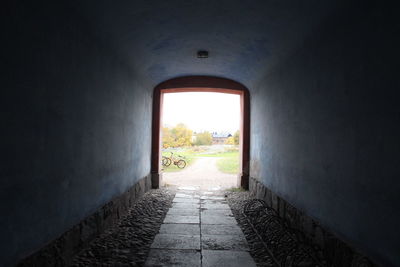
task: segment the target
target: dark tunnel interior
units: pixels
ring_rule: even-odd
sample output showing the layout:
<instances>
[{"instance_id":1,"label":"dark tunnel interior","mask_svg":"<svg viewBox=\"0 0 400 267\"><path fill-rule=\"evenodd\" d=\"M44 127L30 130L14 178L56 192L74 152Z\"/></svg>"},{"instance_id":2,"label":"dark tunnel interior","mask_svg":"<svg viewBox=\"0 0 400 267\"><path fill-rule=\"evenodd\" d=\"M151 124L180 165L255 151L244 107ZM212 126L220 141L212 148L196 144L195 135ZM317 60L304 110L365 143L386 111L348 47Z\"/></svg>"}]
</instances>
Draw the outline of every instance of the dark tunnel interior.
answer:
<instances>
[{"instance_id":1,"label":"dark tunnel interior","mask_svg":"<svg viewBox=\"0 0 400 267\"><path fill-rule=\"evenodd\" d=\"M237 0L171 1L75 1L13 1L3 5L2 29L2 151L0 189L0 266L12 266L44 247L118 196L140 184L140 193L148 190L151 171L153 91L156 86L169 79L190 76L219 77L237 82L248 88L250 100L250 149L249 162L250 190L258 194L267 190L320 224L332 234L380 266L400 266L400 183L399 179L400 125L399 95L400 23L396 8L383 1L241 1ZM100 231L84 231L81 225L81 239L89 238ZM209 51L209 57L201 60L195 55L199 49Z\"/></svg>"}]
</instances>

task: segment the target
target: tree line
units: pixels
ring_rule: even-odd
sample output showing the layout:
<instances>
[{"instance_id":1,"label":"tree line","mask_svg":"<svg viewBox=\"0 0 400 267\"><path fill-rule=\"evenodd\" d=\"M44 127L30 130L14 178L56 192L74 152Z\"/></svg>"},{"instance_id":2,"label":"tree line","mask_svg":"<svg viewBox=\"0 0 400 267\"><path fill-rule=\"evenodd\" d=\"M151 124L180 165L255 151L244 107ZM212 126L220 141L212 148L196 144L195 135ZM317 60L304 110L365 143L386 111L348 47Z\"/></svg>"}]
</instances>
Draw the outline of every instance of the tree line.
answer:
<instances>
[{"instance_id":1,"label":"tree line","mask_svg":"<svg viewBox=\"0 0 400 267\"><path fill-rule=\"evenodd\" d=\"M168 127L162 127L162 140L163 148L175 147L190 146L195 145L193 146L206 145L212 145L212 134L206 131L199 133L193 134L193 131L186 127L184 124L181 123L172 128ZM232 136L227 138L225 144L235 145L239 145L239 130Z\"/></svg>"}]
</instances>

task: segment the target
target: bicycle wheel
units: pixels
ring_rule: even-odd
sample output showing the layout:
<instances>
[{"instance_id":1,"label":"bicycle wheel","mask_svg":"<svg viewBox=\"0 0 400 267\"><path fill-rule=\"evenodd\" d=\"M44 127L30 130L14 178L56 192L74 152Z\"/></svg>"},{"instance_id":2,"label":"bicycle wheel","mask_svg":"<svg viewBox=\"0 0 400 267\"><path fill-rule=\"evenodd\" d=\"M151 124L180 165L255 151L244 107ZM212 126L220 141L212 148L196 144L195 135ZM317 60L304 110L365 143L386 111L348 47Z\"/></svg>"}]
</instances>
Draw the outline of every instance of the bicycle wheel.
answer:
<instances>
[{"instance_id":1,"label":"bicycle wheel","mask_svg":"<svg viewBox=\"0 0 400 267\"><path fill-rule=\"evenodd\" d=\"M166 166L165 164L166 167L170 166L172 161L171 160L170 158L166 158Z\"/></svg>"},{"instance_id":2,"label":"bicycle wheel","mask_svg":"<svg viewBox=\"0 0 400 267\"><path fill-rule=\"evenodd\" d=\"M162 158L162 166L167 166L168 161L168 157L167 159L164 155Z\"/></svg>"},{"instance_id":3,"label":"bicycle wheel","mask_svg":"<svg viewBox=\"0 0 400 267\"><path fill-rule=\"evenodd\" d=\"M178 160L176 164L178 168L182 169L186 166L186 162L183 160Z\"/></svg>"}]
</instances>

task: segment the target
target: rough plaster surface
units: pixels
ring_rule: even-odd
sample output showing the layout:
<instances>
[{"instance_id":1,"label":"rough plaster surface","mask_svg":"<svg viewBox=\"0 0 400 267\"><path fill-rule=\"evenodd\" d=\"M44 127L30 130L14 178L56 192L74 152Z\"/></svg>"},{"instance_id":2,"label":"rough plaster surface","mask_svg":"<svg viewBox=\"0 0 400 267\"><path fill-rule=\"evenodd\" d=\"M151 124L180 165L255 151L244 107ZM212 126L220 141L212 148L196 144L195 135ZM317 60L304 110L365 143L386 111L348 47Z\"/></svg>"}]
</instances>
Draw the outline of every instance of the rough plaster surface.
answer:
<instances>
[{"instance_id":1,"label":"rough plaster surface","mask_svg":"<svg viewBox=\"0 0 400 267\"><path fill-rule=\"evenodd\" d=\"M274 209L277 213L291 228L299 230L304 235L306 242L317 246L317 248L321 250L323 257L329 266L346 267L358 267L356 266L371 267L378 266L358 250L339 238L327 229L320 225L317 221L306 214L302 211L289 204L286 200L278 196L268 188L254 178L250 178L250 192L253 197L264 200L266 205Z\"/></svg>"},{"instance_id":2,"label":"rough plaster surface","mask_svg":"<svg viewBox=\"0 0 400 267\"><path fill-rule=\"evenodd\" d=\"M203 1L189 0L183 3L179 0L166 1L158 0L150 2L143 0L133 2L128 0L119 1L118 4L102 0L93 5L92 1L79 1L75 4L80 13L87 18L92 28L100 35L106 37L119 53L125 57L134 70L142 75L142 82L150 88L154 88L159 83L171 78L192 75L207 75L228 78L246 85L250 89L259 81L267 69L271 68L299 44L304 38L339 1L326 0L322 2L317 0L301 1L273 1L207 0ZM209 58L205 59L196 58L196 52L202 49L209 50Z\"/></svg>"},{"instance_id":3,"label":"rough plaster surface","mask_svg":"<svg viewBox=\"0 0 400 267\"><path fill-rule=\"evenodd\" d=\"M151 189L151 180L150 175L142 179L124 193L114 198L106 204L68 230L59 237L28 257L19 262L17 266L21 267L26 266L70 266L74 257L90 244L93 240L114 227L119 224L124 216L129 213L130 208L148 191Z\"/></svg>"},{"instance_id":4,"label":"rough plaster surface","mask_svg":"<svg viewBox=\"0 0 400 267\"><path fill-rule=\"evenodd\" d=\"M311 216L340 237L354 245L373 258L385 265L400 265L399 231L400 217L398 152L400 131L398 121L398 96L399 81L396 68L397 64L399 40L393 40L395 18L386 7L367 5L360 9L359 5L348 11L343 11L325 21L294 54L266 76L261 84L252 91L251 166L250 174L278 195L300 210Z\"/></svg>"},{"instance_id":5,"label":"rough plaster surface","mask_svg":"<svg viewBox=\"0 0 400 267\"><path fill-rule=\"evenodd\" d=\"M2 86L4 116L2 134L2 152L0 188L0 210L2 215L0 221L0 265L11 265L55 238L106 203L127 190L150 172L151 126L151 92L143 90L137 77L114 53L103 40L95 38L84 20L66 5L54 3L45 5L14 2L18 7L10 11L9 25L4 44L7 55L1 56L7 67L3 75L5 81Z\"/></svg>"}]
</instances>

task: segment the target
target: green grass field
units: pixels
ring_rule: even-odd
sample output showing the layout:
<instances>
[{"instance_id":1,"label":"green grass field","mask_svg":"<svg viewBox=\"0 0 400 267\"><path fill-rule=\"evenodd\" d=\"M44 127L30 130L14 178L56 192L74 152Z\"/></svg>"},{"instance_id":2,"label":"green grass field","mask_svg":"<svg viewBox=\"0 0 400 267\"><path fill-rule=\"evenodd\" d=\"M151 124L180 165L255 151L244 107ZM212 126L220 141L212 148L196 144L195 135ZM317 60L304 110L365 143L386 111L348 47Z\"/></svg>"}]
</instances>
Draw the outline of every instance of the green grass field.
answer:
<instances>
[{"instance_id":1,"label":"green grass field","mask_svg":"<svg viewBox=\"0 0 400 267\"><path fill-rule=\"evenodd\" d=\"M213 157L218 158L217 165L218 168L221 172L233 174L238 173L239 169L239 152L237 148L229 148L223 151L218 151L216 152L209 148L200 147L190 147L192 148L182 149L178 152L173 150L174 156L178 159L180 155L186 162L186 168L195 162L196 158L201 157ZM163 172L174 172L183 170L172 163L169 167L163 167ZM170 157L171 153L169 151L165 151L161 153L163 156Z\"/></svg>"},{"instance_id":2,"label":"green grass field","mask_svg":"<svg viewBox=\"0 0 400 267\"><path fill-rule=\"evenodd\" d=\"M238 173L239 169L239 156L238 152L236 153L225 153L229 155L224 156L220 156L222 157L217 161L217 166L220 171L226 173L234 174Z\"/></svg>"}]
</instances>

